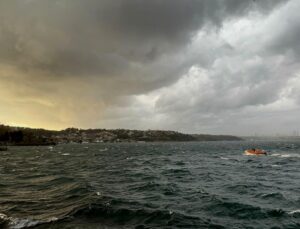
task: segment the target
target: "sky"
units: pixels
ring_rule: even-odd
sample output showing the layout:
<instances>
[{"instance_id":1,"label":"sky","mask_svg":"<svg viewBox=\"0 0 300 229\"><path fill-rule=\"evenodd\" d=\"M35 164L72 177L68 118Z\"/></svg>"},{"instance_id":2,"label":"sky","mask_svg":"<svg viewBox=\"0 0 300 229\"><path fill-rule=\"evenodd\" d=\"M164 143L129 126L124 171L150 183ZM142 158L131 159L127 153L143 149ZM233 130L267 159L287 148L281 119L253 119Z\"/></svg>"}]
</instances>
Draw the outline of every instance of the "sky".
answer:
<instances>
[{"instance_id":1,"label":"sky","mask_svg":"<svg viewBox=\"0 0 300 229\"><path fill-rule=\"evenodd\" d=\"M94 128L161 129L194 133L249 135L266 135L289 134L300 129L300 0L115 0L0 0L0 123L18 126L53 129L62 129L67 127Z\"/></svg>"}]
</instances>

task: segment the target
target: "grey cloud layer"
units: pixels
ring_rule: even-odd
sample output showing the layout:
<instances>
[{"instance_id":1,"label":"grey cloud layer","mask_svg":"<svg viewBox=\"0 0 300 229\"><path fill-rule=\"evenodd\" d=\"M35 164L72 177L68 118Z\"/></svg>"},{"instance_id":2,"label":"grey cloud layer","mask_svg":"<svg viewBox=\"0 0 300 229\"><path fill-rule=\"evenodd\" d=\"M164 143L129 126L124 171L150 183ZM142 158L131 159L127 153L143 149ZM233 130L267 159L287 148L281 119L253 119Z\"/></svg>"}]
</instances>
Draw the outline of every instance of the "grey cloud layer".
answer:
<instances>
[{"instance_id":1,"label":"grey cloud layer","mask_svg":"<svg viewBox=\"0 0 300 229\"><path fill-rule=\"evenodd\" d=\"M0 74L0 83L10 85L11 93L18 97L17 91L25 91L22 96L30 100L33 95L37 95L54 105L53 110L58 109L64 114L76 113L70 123L79 126L107 125L129 127L134 124L138 128L167 127L188 131L197 122L204 126L213 120L229 120L230 110L235 111L248 106L266 106L281 99L281 95L299 70L298 62L300 49L298 40L300 27L298 14L299 4L296 0L285 1L275 0L150 0L104 0L100 1L92 0L41 0L0 0L0 67L13 69L14 74L5 72ZM297 86L290 89L289 96L298 101ZM236 25L240 20L243 24L243 19L253 24L242 26ZM142 102L134 100L139 96L147 96ZM178 122L184 117L190 117L190 122Z\"/></svg>"}]
</instances>

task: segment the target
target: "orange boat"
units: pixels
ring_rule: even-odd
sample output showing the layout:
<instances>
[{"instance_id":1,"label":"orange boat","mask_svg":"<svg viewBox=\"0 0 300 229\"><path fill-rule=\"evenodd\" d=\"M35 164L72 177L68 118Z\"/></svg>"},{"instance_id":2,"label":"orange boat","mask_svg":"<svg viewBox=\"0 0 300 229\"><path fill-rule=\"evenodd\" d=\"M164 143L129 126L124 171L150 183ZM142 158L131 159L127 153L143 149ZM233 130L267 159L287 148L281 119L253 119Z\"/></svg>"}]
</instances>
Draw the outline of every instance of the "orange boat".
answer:
<instances>
[{"instance_id":1,"label":"orange boat","mask_svg":"<svg viewBox=\"0 0 300 229\"><path fill-rule=\"evenodd\" d=\"M244 151L245 155L267 155L267 152L263 150L259 149L249 149Z\"/></svg>"}]
</instances>

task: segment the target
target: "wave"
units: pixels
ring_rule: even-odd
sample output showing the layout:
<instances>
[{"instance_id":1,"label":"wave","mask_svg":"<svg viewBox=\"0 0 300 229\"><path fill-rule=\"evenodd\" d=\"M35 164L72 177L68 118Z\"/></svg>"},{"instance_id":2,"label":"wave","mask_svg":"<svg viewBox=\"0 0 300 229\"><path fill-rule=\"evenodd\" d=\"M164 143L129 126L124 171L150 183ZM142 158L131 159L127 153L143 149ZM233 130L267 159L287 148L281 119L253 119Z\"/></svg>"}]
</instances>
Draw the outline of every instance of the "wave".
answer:
<instances>
[{"instance_id":1,"label":"wave","mask_svg":"<svg viewBox=\"0 0 300 229\"><path fill-rule=\"evenodd\" d=\"M258 197L259 197L263 199L274 199L278 201L279 200L287 201L287 200L284 195L278 192L274 192L270 193L261 193L255 196Z\"/></svg>"},{"instance_id":2,"label":"wave","mask_svg":"<svg viewBox=\"0 0 300 229\"><path fill-rule=\"evenodd\" d=\"M107 203L106 204L100 203L95 203L75 210L68 215L68 217L83 219L92 219L93 221L97 220L102 223L105 222L111 225L113 224L118 225L123 225L125 224L134 228L158 227L163 228L178 228L176 227L183 228L181 227L187 228L191 227L198 228L207 228L213 226L216 228L225 228L220 225L214 224L209 220L198 218L200 217L188 215L174 211L165 209L153 209L142 207L114 207Z\"/></svg>"},{"instance_id":3,"label":"wave","mask_svg":"<svg viewBox=\"0 0 300 229\"><path fill-rule=\"evenodd\" d=\"M82 206L79 206L75 208L62 218L51 218L46 220L40 221L29 219L20 219L9 217L0 213L0 228L14 229L35 228L39 228L40 224L44 226L48 224L54 224L58 226L58 228L65 228L62 226L68 223L72 225L72 221L88 223L90 222L95 223L117 227L124 225L130 228L175 228L210 228L210 227L223 229L224 227L208 220L166 209L152 209L141 206L123 206L126 202L119 201L115 199L108 202L98 203L94 203ZM3 224L1 224L1 215L3 216ZM49 227L40 227L44 229ZM121 206L113 206L118 204Z\"/></svg>"},{"instance_id":4,"label":"wave","mask_svg":"<svg viewBox=\"0 0 300 229\"><path fill-rule=\"evenodd\" d=\"M53 217L43 221L41 221L30 219L22 219L18 218L10 217L4 214L0 213L0 228L15 229L31 228L42 224L46 224L58 221L58 218Z\"/></svg>"},{"instance_id":5,"label":"wave","mask_svg":"<svg viewBox=\"0 0 300 229\"><path fill-rule=\"evenodd\" d=\"M295 209L297 210L289 211L288 214L294 216L292 217L297 217L298 218L299 217L300 219L300 209Z\"/></svg>"},{"instance_id":6,"label":"wave","mask_svg":"<svg viewBox=\"0 0 300 229\"><path fill-rule=\"evenodd\" d=\"M188 215L184 213L168 209L157 209L145 206L137 202L131 202L120 199L104 196L92 203L75 207L61 218L54 217L39 221L30 218L24 219L15 218L0 214L0 228L14 229L35 228L48 228L48 224L55 225L59 228L72 228L67 226L80 222L86 225L93 223L103 225L108 225L108 228L117 228L125 225L129 228L225 228L225 226L217 224L213 219L216 218L231 217L239 219L243 219L252 220L288 217L296 218L300 217L300 209L292 211L287 211L280 209L268 209L248 204L228 201L214 197L209 204L203 210L210 212L212 218L208 219L193 215Z\"/></svg>"},{"instance_id":7,"label":"wave","mask_svg":"<svg viewBox=\"0 0 300 229\"><path fill-rule=\"evenodd\" d=\"M207 210L216 216L221 217L232 217L238 219L262 219L283 217L283 216L287 215L287 212L281 209L276 209L262 208L262 207L249 204L230 201L225 201L221 199L215 197L211 200L214 201L206 207L205 210Z\"/></svg>"}]
</instances>

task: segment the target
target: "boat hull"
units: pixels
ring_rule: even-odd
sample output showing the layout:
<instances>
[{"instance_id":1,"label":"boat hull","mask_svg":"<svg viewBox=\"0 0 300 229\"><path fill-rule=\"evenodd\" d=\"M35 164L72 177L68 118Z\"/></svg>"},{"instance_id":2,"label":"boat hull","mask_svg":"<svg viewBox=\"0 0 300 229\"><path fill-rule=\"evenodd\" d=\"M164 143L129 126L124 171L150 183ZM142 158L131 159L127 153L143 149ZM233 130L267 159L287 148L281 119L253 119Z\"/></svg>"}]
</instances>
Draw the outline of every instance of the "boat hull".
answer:
<instances>
[{"instance_id":1,"label":"boat hull","mask_svg":"<svg viewBox=\"0 0 300 229\"><path fill-rule=\"evenodd\" d=\"M250 155L259 156L264 156L268 154L264 151L260 150L255 151L249 150L247 150L243 152L245 153L243 154L247 155L252 156Z\"/></svg>"}]
</instances>

